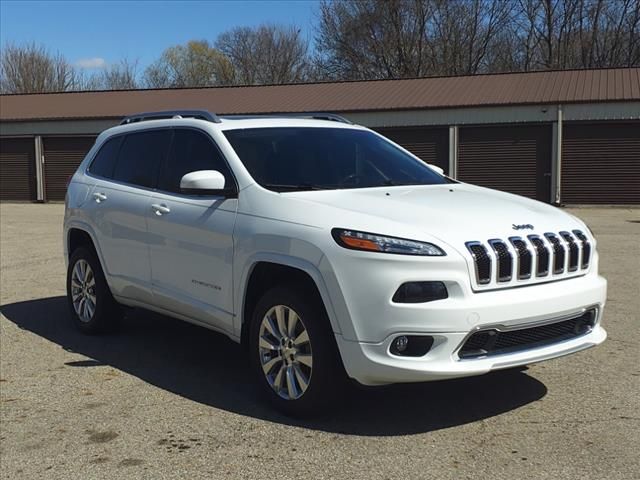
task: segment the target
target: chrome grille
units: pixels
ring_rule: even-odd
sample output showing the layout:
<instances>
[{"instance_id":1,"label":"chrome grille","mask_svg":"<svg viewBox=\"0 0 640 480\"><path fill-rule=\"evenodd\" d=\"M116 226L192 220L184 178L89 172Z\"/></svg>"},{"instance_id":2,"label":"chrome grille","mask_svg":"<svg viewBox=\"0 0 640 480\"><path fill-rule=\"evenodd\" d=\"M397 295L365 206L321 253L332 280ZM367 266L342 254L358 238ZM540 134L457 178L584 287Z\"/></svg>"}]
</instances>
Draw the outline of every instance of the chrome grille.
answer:
<instances>
[{"instance_id":1,"label":"chrome grille","mask_svg":"<svg viewBox=\"0 0 640 480\"><path fill-rule=\"evenodd\" d=\"M470 241L465 244L471 255L477 284L486 287L492 284L503 287L507 284L518 284L523 281L543 280L551 274L554 276L580 274L589 267L592 254L592 246L587 236L579 229L571 232L563 231L556 233L548 232L543 235L529 235L525 237L512 236L507 239L492 238L486 241Z\"/></svg>"}]
</instances>

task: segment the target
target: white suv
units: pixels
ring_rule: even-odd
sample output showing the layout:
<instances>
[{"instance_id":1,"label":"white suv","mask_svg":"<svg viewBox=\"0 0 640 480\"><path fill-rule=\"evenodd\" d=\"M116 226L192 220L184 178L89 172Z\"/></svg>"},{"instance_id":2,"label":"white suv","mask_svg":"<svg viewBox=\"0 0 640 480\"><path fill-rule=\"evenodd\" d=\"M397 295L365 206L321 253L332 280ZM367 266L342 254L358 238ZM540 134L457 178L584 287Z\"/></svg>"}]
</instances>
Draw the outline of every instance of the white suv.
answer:
<instances>
[{"instance_id":1,"label":"white suv","mask_svg":"<svg viewBox=\"0 0 640 480\"><path fill-rule=\"evenodd\" d=\"M279 408L292 415L317 411L341 391L335 384L349 378L366 385L424 381L483 374L495 370L516 367L580 351L605 341L606 332L600 325L606 297L606 280L599 276L595 240L585 223L558 208L514 195L457 182L375 132L330 114L271 117L218 117L208 112L189 111L139 114L102 133L72 179L67 192L64 231L65 256L68 261L67 293L74 321L84 333L108 330L122 313L120 306L145 308L216 330L243 344L262 389Z\"/></svg>"}]
</instances>

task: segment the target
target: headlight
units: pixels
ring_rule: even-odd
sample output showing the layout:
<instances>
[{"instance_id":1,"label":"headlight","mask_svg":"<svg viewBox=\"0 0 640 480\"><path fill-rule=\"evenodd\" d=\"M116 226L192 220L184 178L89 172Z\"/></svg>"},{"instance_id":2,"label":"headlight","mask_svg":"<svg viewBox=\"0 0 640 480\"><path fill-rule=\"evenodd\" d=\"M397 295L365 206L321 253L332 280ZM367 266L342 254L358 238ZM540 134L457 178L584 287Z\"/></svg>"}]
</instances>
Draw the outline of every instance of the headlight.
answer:
<instances>
[{"instance_id":1,"label":"headlight","mask_svg":"<svg viewBox=\"0 0 640 480\"><path fill-rule=\"evenodd\" d=\"M338 228L332 229L332 235L337 243L345 248L357 250L376 252L408 255L429 256L443 256L447 254L440 248L430 243L375 234Z\"/></svg>"}]
</instances>

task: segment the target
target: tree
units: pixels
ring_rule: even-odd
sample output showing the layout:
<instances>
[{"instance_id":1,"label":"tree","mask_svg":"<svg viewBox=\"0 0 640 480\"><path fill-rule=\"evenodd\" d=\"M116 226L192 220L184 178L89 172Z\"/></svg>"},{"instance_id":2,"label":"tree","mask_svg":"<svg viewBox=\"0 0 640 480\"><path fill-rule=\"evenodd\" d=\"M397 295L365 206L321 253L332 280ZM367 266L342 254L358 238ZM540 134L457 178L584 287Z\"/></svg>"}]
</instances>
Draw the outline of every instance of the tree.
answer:
<instances>
[{"instance_id":1,"label":"tree","mask_svg":"<svg viewBox=\"0 0 640 480\"><path fill-rule=\"evenodd\" d=\"M159 59L148 67L144 73L143 83L147 86L153 88L186 87L194 87L231 84L233 77L233 69L228 59L218 50L212 47L207 40L187 42L188 44L171 47L165 50Z\"/></svg>"},{"instance_id":2,"label":"tree","mask_svg":"<svg viewBox=\"0 0 640 480\"><path fill-rule=\"evenodd\" d=\"M321 4L317 40L321 64L336 78L397 78L422 76L432 74L472 74L485 70L486 60L501 31L509 21L513 4L499 0L473 0L461 1L439 0L348 0L341 2L331 2L326 0Z\"/></svg>"},{"instance_id":3,"label":"tree","mask_svg":"<svg viewBox=\"0 0 640 480\"><path fill-rule=\"evenodd\" d=\"M75 89L78 80L76 70L58 53L52 54L44 46L33 43L22 45L9 44L4 47L0 55L0 92L5 93L32 93L65 91Z\"/></svg>"},{"instance_id":4,"label":"tree","mask_svg":"<svg viewBox=\"0 0 640 480\"><path fill-rule=\"evenodd\" d=\"M345 79L390 78L421 76L429 73L425 61L428 57L429 47L426 34L427 22L433 11L432 3L425 0L389 0L369 0L363 1L348 0L341 2L323 1L320 6L320 17L317 29L316 44L319 55L317 61L321 69L325 71L330 78Z\"/></svg>"},{"instance_id":5,"label":"tree","mask_svg":"<svg viewBox=\"0 0 640 480\"><path fill-rule=\"evenodd\" d=\"M235 83L248 85L259 84L275 84L301 82L310 79L312 75L312 63L308 54L308 41L302 38L300 30L293 26L265 25L254 28L246 27L238 27L223 33L217 39L215 45L229 60L233 66Z\"/></svg>"},{"instance_id":6,"label":"tree","mask_svg":"<svg viewBox=\"0 0 640 480\"><path fill-rule=\"evenodd\" d=\"M137 75L138 69L138 60L132 61L125 58L118 63L107 66L103 71L99 73L96 77L97 88L107 90L112 90L135 89L138 87Z\"/></svg>"},{"instance_id":7,"label":"tree","mask_svg":"<svg viewBox=\"0 0 640 480\"><path fill-rule=\"evenodd\" d=\"M640 2L636 0L519 0L512 19L503 36L502 54L496 52L490 65L490 69L503 70L520 70L586 68L632 66L640 64L639 28L640 24ZM517 52L510 58L504 55L506 51Z\"/></svg>"},{"instance_id":8,"label":"tree","mask_svg":"<svg viewBox=\"0 0 640 480\"><path fill-rule=\"evenodd\" d=\"M322 0L316 38L319 66L332 79L398 78L431 75L454 75L501 71L632 66L640 64L640 0L345 0L338 2Z\"/></svg>"},{"instance_id":9,"label":"tree","mask_svg":"<svg viewBox=\"0 0 640 480\"><path fill-rule=\"evenodd\" d=\"M500 34L509 24L512 18L513 3L500 0L470 0L458 2L453 2L445 0L437 0L435 4L433 16L429 20L427 26L427 36L431 54L430 69L432 73L448 75L475 74L487 71L488 58L491 52L496 50L500 41Z\"/></svg>"}]
</instances>

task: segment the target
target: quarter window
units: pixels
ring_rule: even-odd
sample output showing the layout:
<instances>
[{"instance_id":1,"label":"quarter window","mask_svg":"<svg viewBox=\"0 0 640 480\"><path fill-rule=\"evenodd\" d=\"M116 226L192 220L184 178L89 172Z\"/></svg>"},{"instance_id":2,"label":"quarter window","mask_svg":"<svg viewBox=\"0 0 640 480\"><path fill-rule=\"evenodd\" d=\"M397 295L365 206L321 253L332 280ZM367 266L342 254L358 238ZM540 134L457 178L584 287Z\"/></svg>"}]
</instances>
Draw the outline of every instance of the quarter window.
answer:
<instances>
[{"instance_id":1,"label":"quarter window","mask_svg":"<svg viewBox=\"0 0 640 480\"><path fill-rule=\"evenodd\" d=\"M130 184L151 188L155 187L160 166L166 155L171 138L171 129L143 131L127 135L121 148L113 178L118 181Z\"/></svg>"},{"instance_id":2,"label":"quarter window","mask_svg":"<svg viewBox=\"0 0 640 480\"><path fill-rule=\"evenodd\" d=\"M159 183L159 189L170 192L180 193L180 182L183 176L188 173L201 170L216 170L223 174L226 180L226 187L229 187L232 181L230 173L221 154L209 137L199 131L188 129L175 129L174 138L167 164L161 176Z\"/></svg>"},{"instance_id":3,"label":"quarter window","mask_svg":"<svg viewBox=\"0 0 640 480\"><path fill-rule=\"evenodd\" d=\"M91 164L88 170L91 174L102 177L112 179L117 159L118 154L123 138L121 135L110 139L105 142L100 149Z\"/></svg>"}]
</instances>

